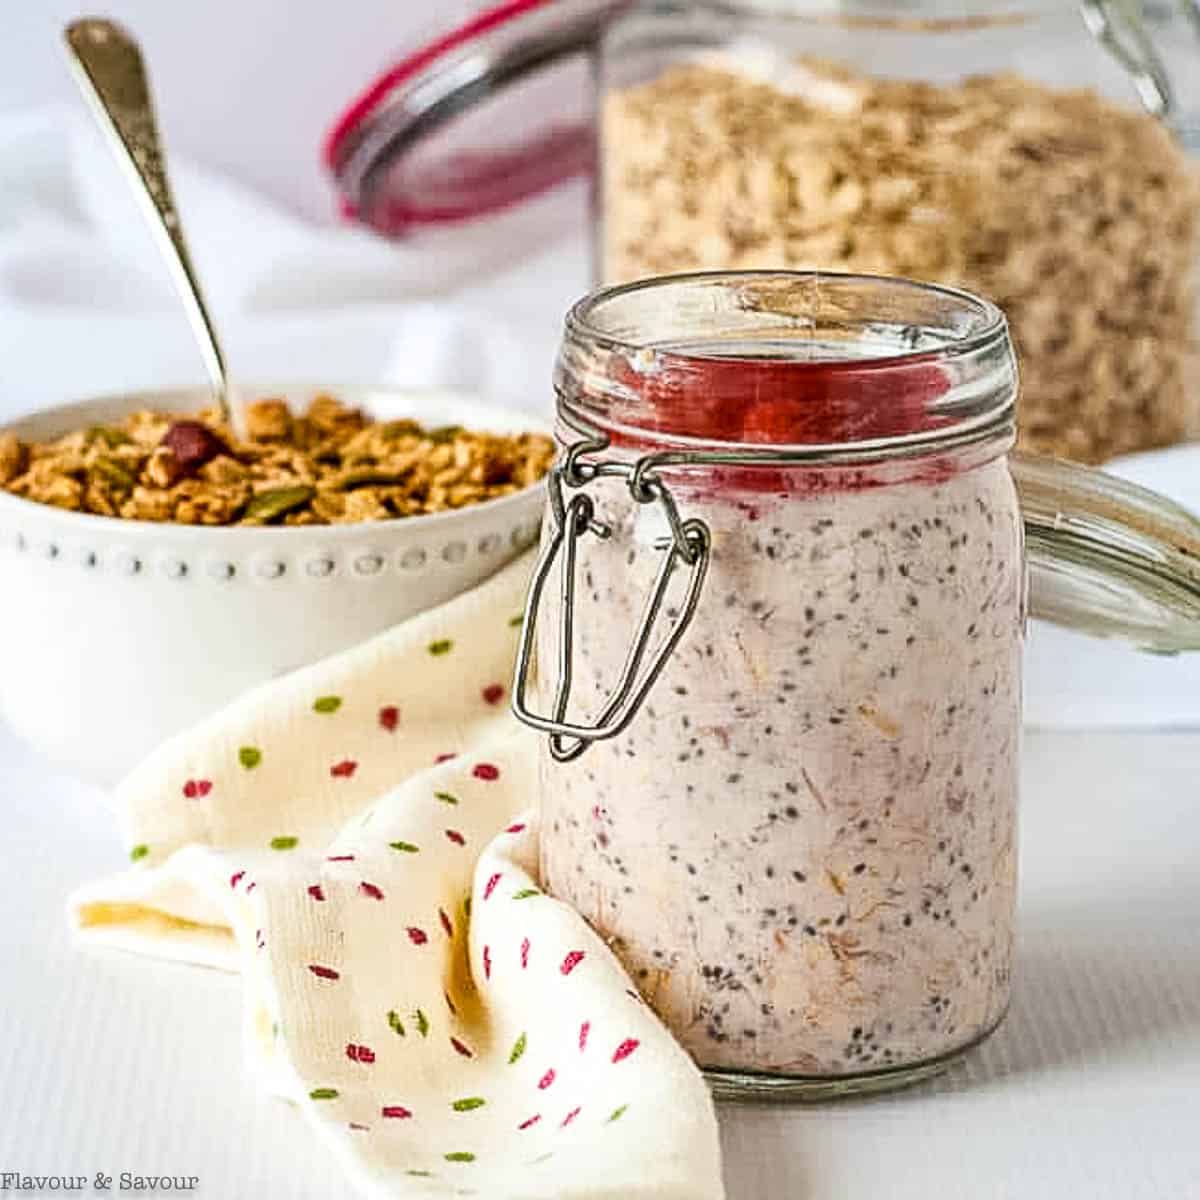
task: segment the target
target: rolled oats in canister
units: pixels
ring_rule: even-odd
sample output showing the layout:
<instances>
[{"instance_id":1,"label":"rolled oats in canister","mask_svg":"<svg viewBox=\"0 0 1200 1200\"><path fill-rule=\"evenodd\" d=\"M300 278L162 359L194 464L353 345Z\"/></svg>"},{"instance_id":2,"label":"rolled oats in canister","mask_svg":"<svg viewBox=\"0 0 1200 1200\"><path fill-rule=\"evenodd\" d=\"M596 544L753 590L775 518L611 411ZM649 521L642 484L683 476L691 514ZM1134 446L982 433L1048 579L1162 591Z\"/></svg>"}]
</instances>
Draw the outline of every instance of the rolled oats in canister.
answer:
<instances>
[{"instance_id":1,"label":"rolled oats in canister","mask_svg":"<svg viewBox=\"0 0 1200 1200\"><path fill-rule=\"evenodd\" d=\"M1008 313L1022 369L1021 440L1026 447L1094 463L1131 450L1172 443L1198 430L1193 269L1200 246L1200 181L1169 129L1143 112L1117 105L1088 90L1062 90L1008 72L945 85L864 77L822 61L797 61L786 79L754 77L727 55L671 68L651 82L609 93L603 110L604 178L603 270L608 281L707 268L796 267L872 272L959 285L990 296Z\"/></svg>"}]
</instances>

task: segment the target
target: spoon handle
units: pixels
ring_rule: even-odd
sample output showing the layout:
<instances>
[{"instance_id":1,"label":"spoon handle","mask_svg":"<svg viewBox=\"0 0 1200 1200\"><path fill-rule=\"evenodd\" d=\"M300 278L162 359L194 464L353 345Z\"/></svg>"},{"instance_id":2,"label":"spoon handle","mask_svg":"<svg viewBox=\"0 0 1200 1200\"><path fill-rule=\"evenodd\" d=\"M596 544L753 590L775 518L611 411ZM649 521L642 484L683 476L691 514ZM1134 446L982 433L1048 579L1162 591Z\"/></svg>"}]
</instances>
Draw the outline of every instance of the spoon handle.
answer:
<instances>
[{"instance_id":1,"label":"spoon handle","mask_svg":"<svg viewBox=\"0 0 1200 1200\"><path fill-rule=\"evenodd\" d=\"M226 423L231 422L225 362L186 244L181 223L168 180L165 155L159 138L146 68L137 41L117 23L101 18L85 18L68 24L64 34L73 75L136 193L183 304L202 354L214 395Z\"/></svg>"}]
</instances>

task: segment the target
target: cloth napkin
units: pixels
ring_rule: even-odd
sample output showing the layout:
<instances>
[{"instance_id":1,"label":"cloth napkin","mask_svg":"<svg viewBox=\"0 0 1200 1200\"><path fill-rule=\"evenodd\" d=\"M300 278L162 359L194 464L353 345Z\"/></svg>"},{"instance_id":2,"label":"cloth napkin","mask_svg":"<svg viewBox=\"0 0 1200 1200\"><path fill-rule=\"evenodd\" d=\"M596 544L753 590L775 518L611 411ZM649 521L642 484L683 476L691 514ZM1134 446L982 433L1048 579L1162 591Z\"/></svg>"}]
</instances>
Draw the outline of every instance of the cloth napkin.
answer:
<instances>
[{"instance_id":1,"label":"cloth napkin","mask_svg":"<svg viewBox=\"0 0 1200 1200\"><path fill-rule=\"evenodd\" d=\"M72 917L85 940L242 971L248 1055L269 1088L296 1103L368 1195L395 1197L466 1195L506 1198L717 1200L723 1195L715 1114L699 1071L642 1000L607 947L574 910L540 892L537 879L536 742L508 713L506 701L529 562L524 560L472 591L354 649L272 682L162 747L121 785L115 797L133 865L71 898Z\"/></svg>"}]
</instances>

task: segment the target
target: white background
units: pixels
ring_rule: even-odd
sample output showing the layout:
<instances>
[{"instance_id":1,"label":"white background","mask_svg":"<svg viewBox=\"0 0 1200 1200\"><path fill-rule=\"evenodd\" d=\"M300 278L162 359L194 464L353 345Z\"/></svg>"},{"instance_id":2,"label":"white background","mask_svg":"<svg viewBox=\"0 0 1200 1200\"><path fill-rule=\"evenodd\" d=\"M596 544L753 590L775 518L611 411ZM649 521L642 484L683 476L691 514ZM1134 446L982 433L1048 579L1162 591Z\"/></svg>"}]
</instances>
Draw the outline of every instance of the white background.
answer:
<instances>
[{"instance_id":1,"label":"white background","mask_svg":"<svg viewBox=\"0 0 1200 1200\"><path fill-rule=\"evenodd\" d=\"M212 166L223 168L312 218L329 218L333 211L331 193L317 162L321 137L341 109L380 70L428 32L481 5L456 0L190 0L3 0L0 21L0 112L55 101L74 101L74 87L66 74L58 44L63 23L77 15L104 15L126 23L139 36L151 66L163 128L170 145Z\"/></svg>"}]
</instances>

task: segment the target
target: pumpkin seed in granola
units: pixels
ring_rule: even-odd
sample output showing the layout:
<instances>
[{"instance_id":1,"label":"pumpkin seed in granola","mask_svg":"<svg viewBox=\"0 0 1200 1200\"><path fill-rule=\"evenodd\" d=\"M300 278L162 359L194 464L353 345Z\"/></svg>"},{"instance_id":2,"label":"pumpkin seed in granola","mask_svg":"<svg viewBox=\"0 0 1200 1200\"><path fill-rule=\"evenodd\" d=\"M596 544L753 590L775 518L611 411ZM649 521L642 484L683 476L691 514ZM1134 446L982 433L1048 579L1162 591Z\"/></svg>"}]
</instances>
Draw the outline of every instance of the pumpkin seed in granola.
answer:
<instances>
[{"instance_id":1,"label":"pumpkin seed in granola","mask_svg":"<svg viewBox=\"0 0 1200 1200\"><path fill-rule=\"evenodd\" d=\"M305 505L310 501L315 493L315 488L305 485L271 489L258 493L248 503L244 512L244 520L248 523L269 523L288 513Z\"/></svg>"}]
</instances>

